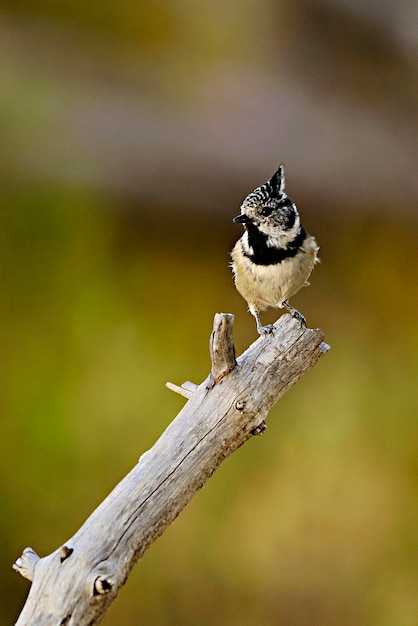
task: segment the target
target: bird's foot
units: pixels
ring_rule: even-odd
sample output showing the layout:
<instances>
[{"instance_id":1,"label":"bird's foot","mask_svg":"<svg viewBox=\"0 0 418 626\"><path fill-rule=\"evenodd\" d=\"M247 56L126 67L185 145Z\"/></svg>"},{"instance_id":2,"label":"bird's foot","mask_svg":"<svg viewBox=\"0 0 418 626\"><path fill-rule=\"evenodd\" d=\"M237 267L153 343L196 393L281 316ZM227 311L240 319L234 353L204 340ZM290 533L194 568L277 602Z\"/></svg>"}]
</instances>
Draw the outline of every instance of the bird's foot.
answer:
<instances>
[{"instance_id":1,"label":"bird's foot","mask_svg":"<svg viewBox=\"0 0 418 626\"><path fill-rule=\"evenodd\" d=\"M307 327L307 322L305 317L295 308L286 301L284 301L283 304L288 311L291 315L291 316L299 321L301 326Z\"/></svg>"},{"instance_id":2,"label":"bird's foot","mask_svg":"<svg viewBox=\"0 0 418 626\"><path fill-rule=\"evenodd\" d=\"M263 326L261 323L258 310L254 309L255 308L250 307L250 311L255 318L257 327L257 332L258 332L260 336L264 336L271 335L274 333L274 326L271 324Z\"/></svg>"},{"instance_id":3,"label":"bird's foot","mask_svg":"<svg viewBox=\"0 0 418 626\"><path fill-rule=\"evenodd\" d=\"M299 321L301 326L307 327L307 323L306 318L298 311L296 310L290 315Z\"/></svg>"},{"instance_id":4,"label":"bird's foot","mask_svg":"<svg viewBox=\"0 0 418 626\"><path fill-rule=\"evenodd\" d=\"M258 332L260 336L265 336L274 334L274 329L275 331L274 325L270 324L264 326L260 325L257 326L257 332Z\"/></svg>"}]
</instances>

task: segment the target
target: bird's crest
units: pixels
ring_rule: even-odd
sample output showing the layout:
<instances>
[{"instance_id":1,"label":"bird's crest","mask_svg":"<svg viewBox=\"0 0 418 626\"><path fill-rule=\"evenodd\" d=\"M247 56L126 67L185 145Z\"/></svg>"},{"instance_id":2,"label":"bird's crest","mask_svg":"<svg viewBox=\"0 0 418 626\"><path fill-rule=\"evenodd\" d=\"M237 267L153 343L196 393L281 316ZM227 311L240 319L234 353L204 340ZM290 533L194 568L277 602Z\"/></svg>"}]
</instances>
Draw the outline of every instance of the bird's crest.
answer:
<instances>
[{"instance_id":1,"label":"bird's crest","mask_svg":"<svg viewBox=\"0 0 418 626\"><path fill-rule=\"evenodd\" d=\"M270 196L280 198L285 195L285 175L284 166L285 165L281 164L278 169L273 175L270 179L265 185L270 187L271 191L270 192Z\"/></svg>"},{"instance_id":2,"label":"bird's crest","mask_svg":"<svg viewBox=\"0 0 418 626\"><path fill-rule=\"evenodd\" d=\"M286 197L285 188L285 177L284 166L282 163L270 179L252 191L245 199L244 204L247 206L257 206L273 199L283 199Z\"/></svg>"}]
</instances>

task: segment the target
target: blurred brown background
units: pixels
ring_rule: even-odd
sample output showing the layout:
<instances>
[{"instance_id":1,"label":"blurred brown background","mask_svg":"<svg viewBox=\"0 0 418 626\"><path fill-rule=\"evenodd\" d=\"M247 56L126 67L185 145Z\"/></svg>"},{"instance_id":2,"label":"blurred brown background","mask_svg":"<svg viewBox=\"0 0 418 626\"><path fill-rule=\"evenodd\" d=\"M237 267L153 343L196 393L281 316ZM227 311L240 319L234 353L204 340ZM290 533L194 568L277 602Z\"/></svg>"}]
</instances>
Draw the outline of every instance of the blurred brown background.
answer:
<instances>
[{"instance_id":1,"label":"blurred brown background","mask_svg":"<svg viewBox=\"0 0 418 626\"><path fill-rule=\"evenodd\" d=\"M137 565L103 623L108 626L119 624L255 626L413 626L417 615L414 496L416 486L418 185L416 171L417 74L416 3L412 1L287 0L98 2L0 1L1 208L0 213L0 437L0 625L14 623L29 587L10 567L27 544L44 556L66 541L175 416L184 402L164 388L165 381L204 380L209 370L208 340L215 311L234 312L238 354L256 337L254 322L232 284L228 253L242 230L231 222L244 196L285 162L288 194L297 202L307 227L320 241L322 263L314 272L310 286L291 301L306 315L311 326L323 328L332 350L271 412L267 432L234 454Z\"/></svg>"}]
</instances>

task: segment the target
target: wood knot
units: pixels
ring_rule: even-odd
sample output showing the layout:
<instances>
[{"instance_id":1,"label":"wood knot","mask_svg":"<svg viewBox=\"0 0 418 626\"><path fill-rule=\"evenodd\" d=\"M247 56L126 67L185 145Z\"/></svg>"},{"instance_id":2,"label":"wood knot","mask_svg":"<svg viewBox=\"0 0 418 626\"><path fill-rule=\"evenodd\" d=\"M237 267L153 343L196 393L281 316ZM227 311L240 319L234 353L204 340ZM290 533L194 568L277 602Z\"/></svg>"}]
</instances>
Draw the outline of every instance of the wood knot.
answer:
<instances>
[{"instance_id":1,"label":"wood knot","mask_svg":"<svg viewBox=\"0 0 418 626\"><path fill-rule=\"evenodd\" d=\"M114 585L114 581L109 577L101 575L95 579L93 586L93 595L95 596L100 595L104 595L110 592Z\"/></svg>"},{"instance_id":2,"label":"wood knot","mask_svg":"<svg viewBox=\"0 0 418 626\"><path fill-rule=\"evenodd\" d=\"M60 553L60 562L63 563L66 559L70 557L73 552L73 548L69 548L69 547L65 545L61 546L61 547L59 551Z\"/></svg>"},{"instance_id":3,"label":"wood knot","mask_svg":"<svg viewBox=\"0 0 418 626\"><path fill-rule=\"evenodd\" d=\"M265 430L266 432L267 427L266 423L263 421L255 428L251 431L251 434L255 436L264 434Z\"/></svg>"},{"instance_id":4,"label":"wood knot","mask_svg":"<svg viewBox=\"0 0 418 626\"><path fill-rule=\"evenodd\" d=\"M247 405L247 399L246 397L238 399L235 403L235 409L240 412L244 411Z\"/></svg>"}]
</instances>

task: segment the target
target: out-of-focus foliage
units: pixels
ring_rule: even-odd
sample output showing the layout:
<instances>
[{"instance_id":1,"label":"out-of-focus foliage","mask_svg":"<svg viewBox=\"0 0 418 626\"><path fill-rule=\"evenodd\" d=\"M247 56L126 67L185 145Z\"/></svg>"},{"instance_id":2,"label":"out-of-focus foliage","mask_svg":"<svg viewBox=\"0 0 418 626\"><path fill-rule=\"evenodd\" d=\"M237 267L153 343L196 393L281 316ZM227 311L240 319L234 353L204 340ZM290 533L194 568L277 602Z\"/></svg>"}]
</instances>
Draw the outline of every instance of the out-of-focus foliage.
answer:
<instances>
[{"instance_id":1,"label":"out-of-focus foliage","mask_svg":"<svg viewBox=\"0 0 418 626\"><path fill-rule=\"evenodd\" d=\"M149 2L139 3L19 3L1 2L1 9L15 24L43 21L56 38L58 64L60 27L73 32L74 44L82 37L91 67L83 68L83 81L74 80L84 53L75 52L74 64L59 84L53 74L31 73L31 54L19 56L20 44L9 40L9 49L19 52L3 74L0 111L7 141L1 144L2 202L0 209L0 438L0 626L11 624L23 605L28 586L10 567L27 544L45 556L69 538L177 414L184 401L164 388L165 381L204 380L209 370L208 340L215 311L235 313L235 341L238 354L256 337L254 321L231 283L228 253L241 230L231 222L243 197L259 180L239 151L253 142L255 155L264 150L238 116L231 128L214 106L210 126L187 138L166 122L181 110L186 69L222 60L250 66L264 57L283 79L285 61L274 56L274 35L306 52L320 34L307 18L328 3L279 3L271 13L253 2L228 3L223 24L216 20L210 4ZM416 485L417 348L418 255L416 221L407 221L412 208L380 195L353 203L348 188L338 185L332 198L305 184L295 162L288 172L288 193L298 203L307 229L318 235L322 263L315 269L310 286L293 300L312 326L322 327L333 350L277 404L269 417L267 433L250 441L226 462L138 564L102 624L290 626L413 626L417 612L413 496ZM152 114L164 111L160 126L135 126L135 113L125 128L116 110L92 109L84 120L85 137L73 133L73 122L94 95L84 92L86 76L113 92L153 93ZM119 165L111 176L131 184L111 185L96 173L89 149L92 127ZM147 79L123 61L127 49L156 62L171 49L170 76ZM308 152L313 166L332 176L332 167L303 130L294 139L294 155ZM108 37L109 74L95 76L98 35ZM285 156L279 123L270 130L278 149L265 178ZM231 95L231 111L242 96L243 85L218 82ZM314 83L326 89L327 56L317 63ZM169 168L153 141L179 153ZM382 105L370 96L370 83L365 98L370 121ZM198 201L185 172L200 171ZM336 140L335 154L356 149L357 135L348 146ZM236 160L224 151L223 136L237 146ZM201 146L208 138L217 166L211 169L208 155ZM226 194L221 163L227 172L234 172ZM331 115L327 130L334 139L339 131ZM207 112L219 96L208 92ZM283 28L279 15L293 25L290 33ZM298 30L313 37L298 44ZM360 102L360 79L351 97ZM115 78L114 67L125 73L120 83ZM409 84L401 109L411 101ZM412 117L412 108L405 116L405 133ZM173 100L157 100L158 89ZM160 196L155 183L171 192ZM262 318L267 322L276 318L272 311ZM405 194L412 199L413 181ZM292 61L293 70L304 56Z\"/></svg>"},{"instance_id":2,"label":"out-of-focus foliage","mask_svg":"<svg viewBox=\"0 0 418 626\"><path fill-rule=\"evenodd\" d=\"M296 299L312 324L323 326L333 351L272 410L267 433L234 454L142 560L103 623L210 624L356 624L412 624L415 606L412 563L413 529L414 424L416 419L417 333L411 312L418 285L411 272L416 254L414 237L396 223L334 221L314 227L322 244L322 265L315 270L311 287ZM5 194L9 210L1 213L2 308L1 313L2 374L1 379L2 479L1 553L9 565L27 543L45 555L69 538L98 503L153 442L178 411L183 401L164 389L164 381L203 380L209 368L207 342L215 310L228 310L236 313L236 341L239 352L255 337L253 321L233 288L226 261L233 234L227 214L223 223L164 213L147 206L140 212L109 206L109 201L72 191L34 189ZM3 570L4 616L18 613L27 584L10 571ZM393 254L393 237L403 245ZM370 246L364 250L365 233Z\"/></svg>"}]
</instances>

